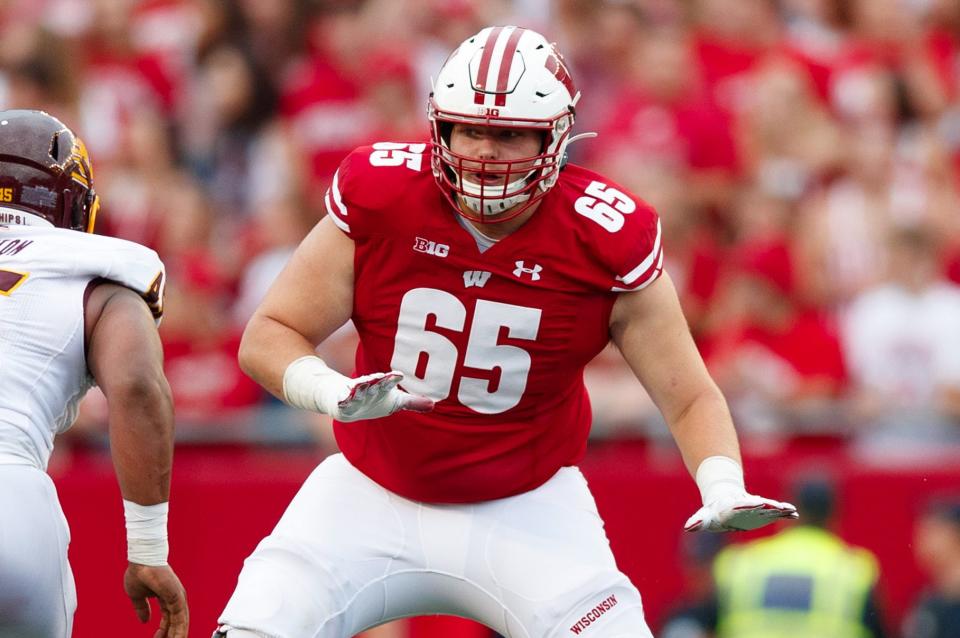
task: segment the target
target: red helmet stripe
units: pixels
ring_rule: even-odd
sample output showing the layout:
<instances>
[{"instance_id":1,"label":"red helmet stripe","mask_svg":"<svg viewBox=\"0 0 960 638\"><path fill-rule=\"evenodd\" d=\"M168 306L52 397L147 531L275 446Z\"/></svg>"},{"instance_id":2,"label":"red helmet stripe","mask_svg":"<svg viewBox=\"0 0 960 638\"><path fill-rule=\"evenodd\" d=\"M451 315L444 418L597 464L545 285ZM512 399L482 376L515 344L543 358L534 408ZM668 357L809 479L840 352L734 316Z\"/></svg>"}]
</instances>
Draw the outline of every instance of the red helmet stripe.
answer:
<instances>
[{"instance_id":1,"label":"red helmet stripe","mask_svg":"<svg viewBox=\"0 0 960 638\"><path fill-rule=\"evenodd\" d=\"M475 84L475 88L481 90L475 91L474 104L485 104L485 93L481 92L488 90L488 77L490 65L496 44L503 29L502 27L494 27L488 34L486 40L483 45L483 53L481 59Z\"/></svg>"},{"instance_id":2,"label":"red helmet stripe","mask_svg":"<svg viewBox=\"0 0 960 638\"><path fill-rule=\"evenodd\" d=\"M511 68L513 64L515 50L519 41L525 29L521 28L514 28L508 40L502 56L497 82L497 93L495 101L495 106L506 106L506 93Z\"/></svg>"}]
</instances>

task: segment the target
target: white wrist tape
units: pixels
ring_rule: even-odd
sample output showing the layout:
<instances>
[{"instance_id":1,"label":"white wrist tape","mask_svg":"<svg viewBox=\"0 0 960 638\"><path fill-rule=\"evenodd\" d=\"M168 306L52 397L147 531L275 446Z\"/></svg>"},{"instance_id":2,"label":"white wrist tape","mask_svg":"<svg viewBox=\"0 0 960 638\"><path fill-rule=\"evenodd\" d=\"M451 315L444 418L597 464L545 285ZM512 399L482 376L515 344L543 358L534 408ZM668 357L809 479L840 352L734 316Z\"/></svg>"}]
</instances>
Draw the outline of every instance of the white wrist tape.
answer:
<instances>
[{"instance_id":1,"label":"white wrist tape","mask_svg":"<svg viewBox=\"0 0 960 638\"><path fill-rule=\"evenodd\" d=\"M127 556L129 562L152 566L158 566L167 565L169 550L167 534L167 527L169 504L166 502L154 505L145 506L123 499L124 512L127 535Z\"/></svg>"},{"instance_id":2,"label":"white wrist tape","mask_svg":"<svg viewBox=\"0 0 960 638\"><path fill-rule=\"evenodd\" d=\"M712 456L703 460L696 471L696 482L700 492L703 504L708 505L717 501L725 496L737 496L746 492L742 467L734 459L724 456Z\"/></svg>"},{"instance_id":3,"label":"white wrist tape","mask_svg":"<svg viewBox=\"0 0 960 638\"><path fill-rule=\"evenodd\" d=\"M336 415L338 401L343 398L337 395L341 393L346 394L348 378L327 366L323 360L313 355L309 355L300 358L289 364L284 373L283 380L283 392L285 401L292 406L331 415Z\"/></svg>"}]
</instances>

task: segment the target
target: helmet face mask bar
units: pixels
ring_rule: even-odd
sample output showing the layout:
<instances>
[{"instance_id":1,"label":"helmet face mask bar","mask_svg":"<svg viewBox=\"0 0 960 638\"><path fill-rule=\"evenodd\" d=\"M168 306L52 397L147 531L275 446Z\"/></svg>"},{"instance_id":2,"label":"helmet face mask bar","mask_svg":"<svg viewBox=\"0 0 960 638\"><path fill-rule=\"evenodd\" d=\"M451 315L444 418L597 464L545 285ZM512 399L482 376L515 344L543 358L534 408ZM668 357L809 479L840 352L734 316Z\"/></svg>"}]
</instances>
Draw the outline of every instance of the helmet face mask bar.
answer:
<instances>
[{"instance_id":1,"label":"helmet face mask bar","mask_svg":"<svg viewBox=\"0 0 960 638\"><path fill-rule=\"evenodd\" d=\"M556 184L574 120L574 106L579 96L558 53L540 34L517 27L490 27L464 42L446 61L438 77L428 108L432 137L432 171L441 191L458 213L472 221L483 223L498 223L515 217L534 205ZM484 159L463 155L451 149L451 131L456 124L486 128L491 127L541 131L542 141L538 154L527 157L504 159ZM491 183L469 178L478 174L495 181ZM496 84L496 91L484 90L492 83Z\"/></svg>"},{"instance_id":2,"label":"helmet face mask bar","mask_svg":"<svg viewBox=\"0 0 960 638\"><path fill-rule=\"evenodd\" d=\"M8 210L0 216L0 222L12 223L16 220L31 225L48 225L85 232L93 232L100 201L93 187L93 171L85 145L73 132L57 119L42 111L28 110L0 111L0 187L6 192L0 207Z\"/></svg>"}]
</instances>

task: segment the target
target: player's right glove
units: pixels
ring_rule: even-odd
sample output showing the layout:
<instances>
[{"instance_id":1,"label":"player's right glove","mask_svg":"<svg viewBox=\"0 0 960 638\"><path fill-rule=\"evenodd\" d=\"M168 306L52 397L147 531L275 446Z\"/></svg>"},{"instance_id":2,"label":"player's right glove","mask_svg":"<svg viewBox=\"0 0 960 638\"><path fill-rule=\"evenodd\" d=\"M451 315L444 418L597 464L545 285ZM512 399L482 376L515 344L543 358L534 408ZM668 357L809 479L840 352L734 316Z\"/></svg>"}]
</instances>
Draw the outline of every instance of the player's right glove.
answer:
<instances>
[{"instance_id":1,"label":"player's right glove","mask_svg":"<svg viewBox=\"0 0 960 638\"><path fill-rule=\"evenodd\" d=\"M687 520L684 529L689 532L704 530L709 531L742 531L755 529L780 519L795 519L799 517L796 507L788 503L775 501L750 494L745 491L742 469L739 464L731 458L723 456L714 456L704 460L697 471L696 480L701 492L703 506Z\"/></svg>"},{"instance_id":2,"label":"player's right glove","mask_svg":"<svg viewBox=\"0 0 960 638\"><path fill-rule=\"evenodd\" d=\"M342 422L380 418L402 409L420 412L427 412L433 409L434 401L428 397L411 394L397 387L403 379L403 373L396 371L385 373L375 373L355 378L345 376L328 367L321 359L315 356L305 356L292 362L286 369L283 379L284 398L290 405L326 414Z\"/></svg>"}]
</instances>

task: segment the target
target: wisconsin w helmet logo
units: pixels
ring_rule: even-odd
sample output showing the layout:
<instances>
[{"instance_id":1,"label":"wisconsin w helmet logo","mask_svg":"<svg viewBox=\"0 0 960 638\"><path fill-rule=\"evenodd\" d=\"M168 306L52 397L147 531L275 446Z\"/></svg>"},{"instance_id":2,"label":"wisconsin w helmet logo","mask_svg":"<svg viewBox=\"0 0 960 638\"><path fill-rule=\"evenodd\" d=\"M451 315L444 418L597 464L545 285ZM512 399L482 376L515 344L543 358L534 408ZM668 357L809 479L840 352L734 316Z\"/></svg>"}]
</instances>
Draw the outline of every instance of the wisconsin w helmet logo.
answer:
<instances>
[{"instance_id":1,"label":"wisconsin w helmet logo","mask_svg":"<svg viewBox=\"0 0 960 638\"><path fill-rule=\"evenodd\" d=\"M569 93L571 97L576 95L576 88L564 61L562 57L555 47L553 47L552 54L547 57L545 61L545 66L548 71L553 74L555 78L563 84Z\"/></svg>"},{"instance_id":2,"label":"wisconsin w helmet logo","mask_svg":"<svg viewBox=\"0 0 960 638\"><path fill-rule=\"evenodd\" d=\"M540 272L544 269L538 264L534 264L532 268L527 268L524 261L518 260L514 262L516 267L513 271L513 273L516 277L521 278L525 275L529 275L532 281L537 281L541 279Z\"/></svg>"}]
</instances>

